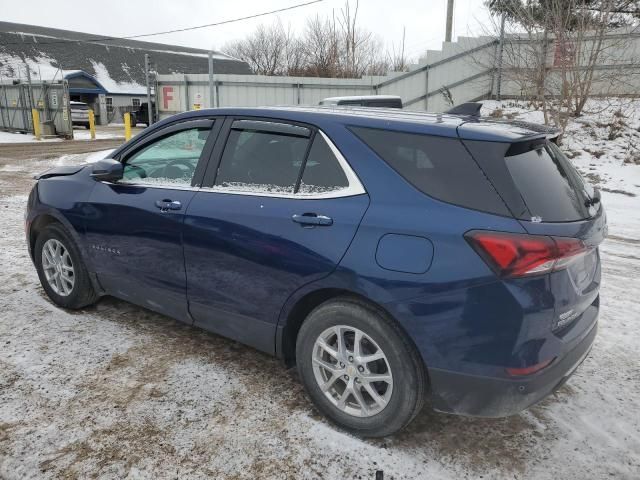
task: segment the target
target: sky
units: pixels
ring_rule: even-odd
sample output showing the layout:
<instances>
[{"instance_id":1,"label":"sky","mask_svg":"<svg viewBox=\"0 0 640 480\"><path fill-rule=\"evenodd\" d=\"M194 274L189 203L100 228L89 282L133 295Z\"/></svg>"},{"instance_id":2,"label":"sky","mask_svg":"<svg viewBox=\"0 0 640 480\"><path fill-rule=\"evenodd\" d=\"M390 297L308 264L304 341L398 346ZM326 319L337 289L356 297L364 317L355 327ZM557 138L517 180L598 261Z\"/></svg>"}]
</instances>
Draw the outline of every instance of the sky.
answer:
<instances>
[{"instance_id":1,"label":"sky","mask_svg":"<svg viewBox=\"0 0 640 480\"><path fill-rule=\"evenodd\" d=\"M73 30L108 36L124 36L201 25L282 8L301 3L306 0L110 0L106 2L88 2L84 0L67 0L57 3L46 0L0 0L1 20ZM397 49L402 41L403 26L406 29L405 49L409 58L417 58L428 49L439 49L445 34L446 0L360 0L359 25L379 35L389 49L394 43ZM220 49L226 42L244 37L262 23L269 23L279 19L284 24L301 31L308 16L338 14L346 0L325 0L321 2L290 11L232 24L173 34L149 37L142 40L207 49ZM482 0L454 0L454 37L481 33L489 18Z\"/></svg>"}]
</instances>

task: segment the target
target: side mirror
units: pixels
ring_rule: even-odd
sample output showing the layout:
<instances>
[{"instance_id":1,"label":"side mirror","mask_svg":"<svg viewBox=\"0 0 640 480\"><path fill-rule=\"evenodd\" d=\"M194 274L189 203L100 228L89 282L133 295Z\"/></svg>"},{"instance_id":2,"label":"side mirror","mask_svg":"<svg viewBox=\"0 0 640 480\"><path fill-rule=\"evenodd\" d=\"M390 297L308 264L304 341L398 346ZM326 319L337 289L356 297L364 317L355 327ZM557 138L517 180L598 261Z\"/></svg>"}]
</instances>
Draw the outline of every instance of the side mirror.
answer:
<instances>
[{"instance_id":1,"label":"side mirror","mask_svg":"<svg viewBox=\"0 0 640 480\"><path fill-rule=\"evenodd\" d=\"M94 163L91 175L96 181L101 181L114 182L121 179L123 177L124 167L119 161L111 159L104 159Z\"/></svg>"}]
</instances>

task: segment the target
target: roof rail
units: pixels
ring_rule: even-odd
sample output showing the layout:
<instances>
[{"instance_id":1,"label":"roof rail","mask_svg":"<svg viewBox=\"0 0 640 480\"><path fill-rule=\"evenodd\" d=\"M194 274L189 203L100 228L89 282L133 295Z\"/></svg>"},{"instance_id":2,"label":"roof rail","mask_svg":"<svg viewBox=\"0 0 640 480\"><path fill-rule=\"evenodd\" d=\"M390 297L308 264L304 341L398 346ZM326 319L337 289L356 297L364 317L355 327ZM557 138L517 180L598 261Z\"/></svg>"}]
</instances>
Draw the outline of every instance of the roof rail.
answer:
<instances>
[{"instance_id":1,"label":"roof rail","mask_svg":"<svg viewBox=\"0 0 640 480\"><path fill-rule=\"evenodd\" d=\"M480 117L480 111L483 103L475 102L467 102L456 106L446 111L447 114L462 115Z\"/></svg>"}]
</instances>

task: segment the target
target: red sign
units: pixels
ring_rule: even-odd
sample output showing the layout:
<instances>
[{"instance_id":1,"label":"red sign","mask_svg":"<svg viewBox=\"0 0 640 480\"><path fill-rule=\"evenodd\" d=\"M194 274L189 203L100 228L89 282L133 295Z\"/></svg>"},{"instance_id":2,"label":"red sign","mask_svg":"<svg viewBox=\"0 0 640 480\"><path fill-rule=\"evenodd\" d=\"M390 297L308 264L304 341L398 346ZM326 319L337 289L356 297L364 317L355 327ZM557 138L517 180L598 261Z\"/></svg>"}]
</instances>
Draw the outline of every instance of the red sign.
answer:
<instances>
[{"instance_id":1,"label":"red sign","mask_svg":"<svg viewBox=\"0 0 640 480\"><path fill-rule=\"evenodd\" d=\"M164 86L162 89L163 104L164 110L169 110L169 102L173 100L174 99L173 94L173 87L169 86Z\"/></svg>"}]
</instances>

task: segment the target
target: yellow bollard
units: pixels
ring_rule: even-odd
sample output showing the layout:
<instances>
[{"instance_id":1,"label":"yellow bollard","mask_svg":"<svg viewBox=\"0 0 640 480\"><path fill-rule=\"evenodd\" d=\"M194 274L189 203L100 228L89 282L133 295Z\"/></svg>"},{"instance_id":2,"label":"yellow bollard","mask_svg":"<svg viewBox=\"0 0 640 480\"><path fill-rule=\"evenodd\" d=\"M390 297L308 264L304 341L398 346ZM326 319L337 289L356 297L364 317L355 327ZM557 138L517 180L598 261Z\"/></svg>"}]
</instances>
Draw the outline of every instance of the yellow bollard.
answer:
<instances>
[{"instance_id":1,"label":"yellow bollard","mask_svg":"<svg viewBox=\"0 0 640 480\"><path fill-rule=\"evenodd\" d=\"M95 124L95 115L93 110L89 109L88 113L89 117L90 137L93 141L96 137Z\"/></svg>"},{"instance_id":2,"label":"yellow bollard","mask_svg":"<svg viewBox=\"0 0 640 480\"><path fill-rule=\"evenodd\" d=\"M36 109L32 109L32 117L34 133L36 139L39 140L41 139L41 128L39 115L39 111Z\"/></svg>"},{"instance_id":3,"label":"yellow bollard","mask_svg":"<svg viewBox=\"0 0 640 480\"><path fill-rule=\"evenodd\" d=\"M131 113L127 112L124 114L125 132L125 141L129 141L131 138L131 123L130 114Z\"/></svg>"}]
</instances>

